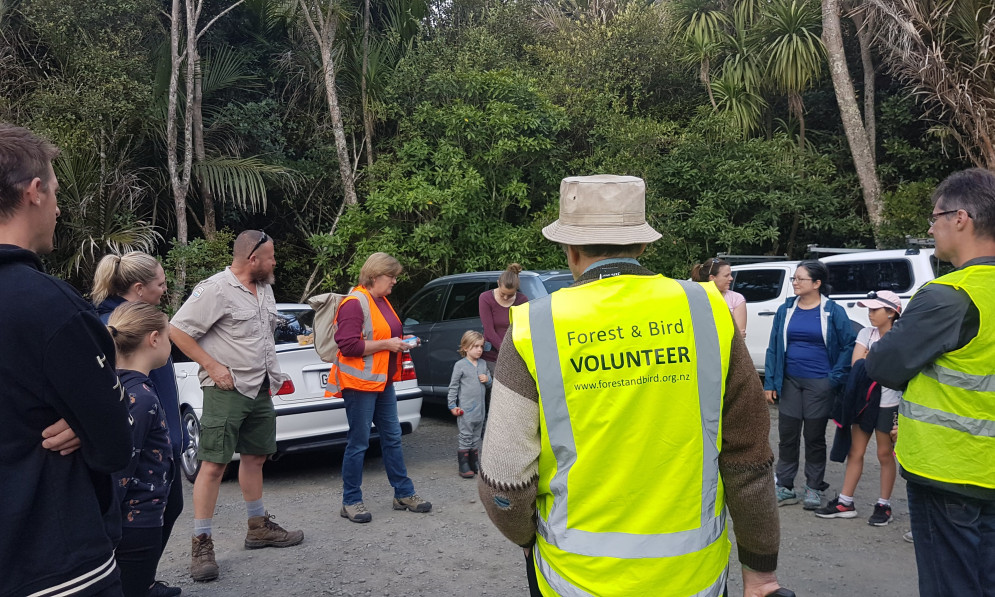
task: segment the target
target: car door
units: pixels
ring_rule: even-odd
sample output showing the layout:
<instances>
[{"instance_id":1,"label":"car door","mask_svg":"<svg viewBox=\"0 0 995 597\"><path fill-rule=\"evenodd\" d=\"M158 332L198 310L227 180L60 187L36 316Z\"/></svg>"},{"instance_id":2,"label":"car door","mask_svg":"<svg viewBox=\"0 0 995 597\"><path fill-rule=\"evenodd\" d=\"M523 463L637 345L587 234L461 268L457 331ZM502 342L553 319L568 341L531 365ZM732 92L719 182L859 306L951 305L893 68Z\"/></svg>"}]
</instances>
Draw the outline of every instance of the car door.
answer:
<instances>
[{"instance_id":1,"label":"car door","mask_svg":"<svg viewBox=\"0 0 995 597\"><path fill-rule=\"evenodd\" d=\"M732 290L743 295L746 300L747 314L747 324L746 343L757 371L763 371L765 359L773 322L777 309L791 292L789 279L794 270L794 264L779 263L733 266L733 280Z\"/></svg>"},{"instance_id":2,"label":"car door","mask_svg":"<svg viewBox=\"0 0 995 597\"><path fill-rule=\"evenodd\" d=\"M415 335L421 339L421 345L413 348L409 351L417 373L419 386L424 393L429 393L438 376L433 365L433 351L438 344L435 340L434 329L441 318L442 311L449 288L449 284L442 283L427 286L414 295L401 310L401 315L404 333Z\"/></svg>"},{"instance_id":3,"label":"car door","mask_svg":"<svg viewBox=\"0 0 995 597\"><path fill-rule=\"evenodd\" d=\"M447 394L453 366L460 357L458 350L462 336L468 330L482 331L482 325L479 316L479 295L498 286L496 280L480 279L462 280L451 282L440 321L434 327L430 354L432 377L430 384L435 395L443 395ZM421 372L416 363L416 369L421 381Z\"/></svg>"}]
</instances>

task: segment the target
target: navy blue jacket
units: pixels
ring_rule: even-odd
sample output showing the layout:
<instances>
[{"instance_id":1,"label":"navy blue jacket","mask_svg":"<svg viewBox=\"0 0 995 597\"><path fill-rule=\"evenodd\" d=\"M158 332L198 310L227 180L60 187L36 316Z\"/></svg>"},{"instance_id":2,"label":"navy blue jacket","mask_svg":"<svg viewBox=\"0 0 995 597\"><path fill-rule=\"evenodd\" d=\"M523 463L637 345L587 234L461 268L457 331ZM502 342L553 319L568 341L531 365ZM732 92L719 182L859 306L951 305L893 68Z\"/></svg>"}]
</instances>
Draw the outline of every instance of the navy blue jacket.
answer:
<instances>
[{"instance_id":1,"label":"navy blue jacket","mask_svg":"<svg viewBox=\"0 0 995 597\"><path fill-rule=\"evenodd\" d=\"M119 369L118 374L127 393L132 422L133 449L131 461L126 468L114 474L119 503L122 509L123 527L154 528L163 526L163 516L173 477L173 452L165 418L152 381L143 373L131 370Z\"/></svg>"},{"instance_id":2,"label":"navy blue jacket","mask_svg":"<svg viewBox=\"0 0 995 597\"><path fill-rule=\"evenodd\" d=\"M158 398L164 412L172 446L174 462L179 463L180 455L184 445L183 429L180 416L178 392L173 361L171 356L167 364L150 372L149 377L155 387ZM110 296L100 303L96 308L102 322L106 324L110 315L116 307L126 302L121 296Z\"/></svg>"},{"instance_id":3,"label":"navy blue jacket","mask_svg":"<svg viewBox=\"0 0 995 597\"><path fill-rule=\"evenodd\" d=\"M833 387L838 390L844 385L851 366L852 354L856 338L851 321L843 308L833 301L823 296L821 318L823 325L823 335L832 368L829 377ZM780 395L784 375L787 323L794 311L797 297L790 297L778 309L773 323L766 356L764 386L764 390L776 390Z\"/></svg>"},{"instance_id":4,"label":"navy blue jacket","mask_svg":"<svg viewBox=\"0 0 995 597\"><path fill-rule=\"evenodd\" d=\"M115 502L111 474L127 465L132 447L128 411L114 367L115 353L113 342L94 310L70 285L46 274L36 253L10 245L0 245L0 509L4 521L0 539L0 597L21 597L67 583L58 593L76 596L97 593L115 579L113 549L120 536L120 506ZM65 456L42 447L42 431L64 417L80 439L81 449ZM84 589L79 587L94 578L100 579Z\"/></svg>"}]
</instances>

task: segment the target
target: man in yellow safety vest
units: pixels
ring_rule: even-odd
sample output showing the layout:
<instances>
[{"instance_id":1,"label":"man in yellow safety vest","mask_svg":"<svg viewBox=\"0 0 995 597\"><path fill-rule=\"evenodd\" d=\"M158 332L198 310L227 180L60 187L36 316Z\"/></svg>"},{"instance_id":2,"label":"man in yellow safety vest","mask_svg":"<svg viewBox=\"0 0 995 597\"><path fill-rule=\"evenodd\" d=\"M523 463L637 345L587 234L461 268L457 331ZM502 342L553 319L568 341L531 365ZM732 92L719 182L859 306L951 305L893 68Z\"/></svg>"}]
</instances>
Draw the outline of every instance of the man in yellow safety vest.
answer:
<instances>
[{"instance_id":1,"label":"man in yellow safety vest","mask_svg":"<svg viewBox=\"0 0 995 597\"><path fill-rule=\"evenodd\" d=\"M775 575L779 538L767 407L749 353L715 284L672 280L647 270L635 259L661 235L645 222L645 182L637 177L599 175L563 179L558 220L542 230L546 238L562 245L576 282L571 287L512 309L510 326L498 358L487 430L481 455L479 491L490 518L505 536L526 549L531 595L590 595L721 596L725 591L730 548L726 527L726 508L734 519L745 595L762 596L779 589Z\"/></svg>"},{"instance_id":2,"label":"man in yellow safety vest","mask_svg":"<svg viewBox=\"0 0 995 597\"><path fill-rule=\"evenodd\" d=\"M995 173L977 168L955 173L942 182L933 193L929 231L935 239L935 257L953 264L956 269L924 286L915 294L893 329L872 347L865 362L869 376L885 386L905 390L899 409L896 455L906 482L921 596L928 597L946 595L995 595L995 351Z\"/></svg>"}]
</instances>

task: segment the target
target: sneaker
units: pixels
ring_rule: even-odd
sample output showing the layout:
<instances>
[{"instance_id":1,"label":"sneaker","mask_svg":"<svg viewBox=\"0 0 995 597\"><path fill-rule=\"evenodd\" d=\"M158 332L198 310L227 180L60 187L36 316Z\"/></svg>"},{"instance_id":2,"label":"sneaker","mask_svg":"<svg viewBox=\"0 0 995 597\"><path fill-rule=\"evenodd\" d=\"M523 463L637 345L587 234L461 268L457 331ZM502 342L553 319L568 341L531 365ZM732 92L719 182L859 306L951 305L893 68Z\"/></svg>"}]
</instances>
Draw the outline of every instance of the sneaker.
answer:
<instances>
[{"instance_id":1,"label":"sneaker","mask_svg":"<svg viewBox=\"0 0 995 597\"><path fill-rule=\"evenodd\" d=\"M430 511L432 507L431 503L423 500L416 494L403 498L394 498L393 503L393 510L408 510L412 512L422 513L426 513Z\"/></svg>"},{"instance_id":2,"label":"sneaker","mask_svg":"<svg viewBox=\"0 0 995 597\"><path fill-rule=\"evenodd\" d=\"M778 506L797 504L799 501L799 497L793 489L780 486L776 486L776 493Z\"/></svg>"},{"instance_id":3,"label":"sneaker","mask_svg":"<svg viewBox=\"0 0 995 597\"><path fill-rule=\"evenodd\" d=\"M884 505L880 503L875 503L873 514L869 517L868 522L869 525L878 526L886 526L892 519L892 510L890 505Z\"/></svg>"},{"instance_id":4,"label":"sneaker","mask_svg":"<svg viewBox=\"0 0 995 597\"><path fill-rule=\"evenodd\" d=\"M340 516L346 518L355 523L366 523L372 521L372 514L368 511L363 502L356 502L358 503L347 505L343 504L340 512Z\"/></svg>"},{"instance_id":5,"label":"sneaker","mask_svg":"<svg viewBox=\"0 0 995 597\"><path fill-rule=\"evenodd\" d=\"M219 574L219 570L215 557L212 537L205 533L192 537L192 545L191 554L192 558L190 570L191 576L195 581L208 581L216 579Z\"/></svg>"},{"instance_id":6,"label":"sneaker","mask_svg":"<svg viewBox=\"0 0 995 597\"><path fill-rule=\"evenodd\" d=\"M853 518L858 515L852 502L848 505L841 503L837 497L828 502L825 506L815 510L815 515L821 518Z\"/></svg>"},{"instance_id":7,"label":"sneaker","mask_svg":"<svg viewBox=\"0 0 995 597\"><path fill-rule=\"evenodd\" d=\"M909 531L903 534L903 538L906 542L910 543L914 543L914 541L912 531Z\"/></svg>"},{"instance_id":8,"label":"sneaker","mask_svg":"<svg viewBox=\"0 0 995 597\"><path fill-rule=\"evenodd\" d=\"M164 582L157 579L150 588L145 597L177 597L182 593L182 589L178 587L171 587Z\"/></svg>"},{"instance_id":9,"label":"sneaker","mask_svg":"<svg viewBox=\"0 0 995 597\"><path fill-rule=\"evenodd\" d=\"M806 510L815 510L821 507L824 492L822 491L816 490L810 487L806 486L803 504L803 508Z\"/></svg>"},{"instance_id":10,"label":"sneaker","mask_svg":"<svg viewBox=\"0 0 995 597\"><path fill-rule=\"evenodd\" d=\"M271 520L275 517L267 512L262 516L249 517L248 522L248 531L244 543L245 549L254 549L266 547L286 547L299 544L303 541L304 535L302 530L288 531Z\"/></svg>"}]
</instances>

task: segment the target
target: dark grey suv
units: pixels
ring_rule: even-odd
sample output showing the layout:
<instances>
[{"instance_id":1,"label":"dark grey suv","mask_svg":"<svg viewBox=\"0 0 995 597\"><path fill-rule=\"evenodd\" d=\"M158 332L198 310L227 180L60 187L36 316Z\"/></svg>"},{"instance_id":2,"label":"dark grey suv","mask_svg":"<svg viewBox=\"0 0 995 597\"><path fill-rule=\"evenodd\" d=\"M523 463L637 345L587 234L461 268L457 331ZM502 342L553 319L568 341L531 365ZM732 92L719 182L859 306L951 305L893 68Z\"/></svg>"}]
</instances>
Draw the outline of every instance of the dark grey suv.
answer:
<instances>
[{"instance_id":1,"label":"dark grey suv","mask_svg":"<svg viewBox=\"0 0 995 597\"><path fill-rule=\"evenodd\" d=\"M464 332L471 329L483 331L478 305L479 294L496 288L501 271L491 271L449 275L431 281L415 294L400 310L405 333L421 337L422 344L410 351L418 376L418 382L426 402L445 403L453 366L460 357L458 351L460 340ZM569 270L551 270L547 271L524 271L520 273L521 291L531 300L570 285L574 280Z\"/></svg>"}]
</instances>

